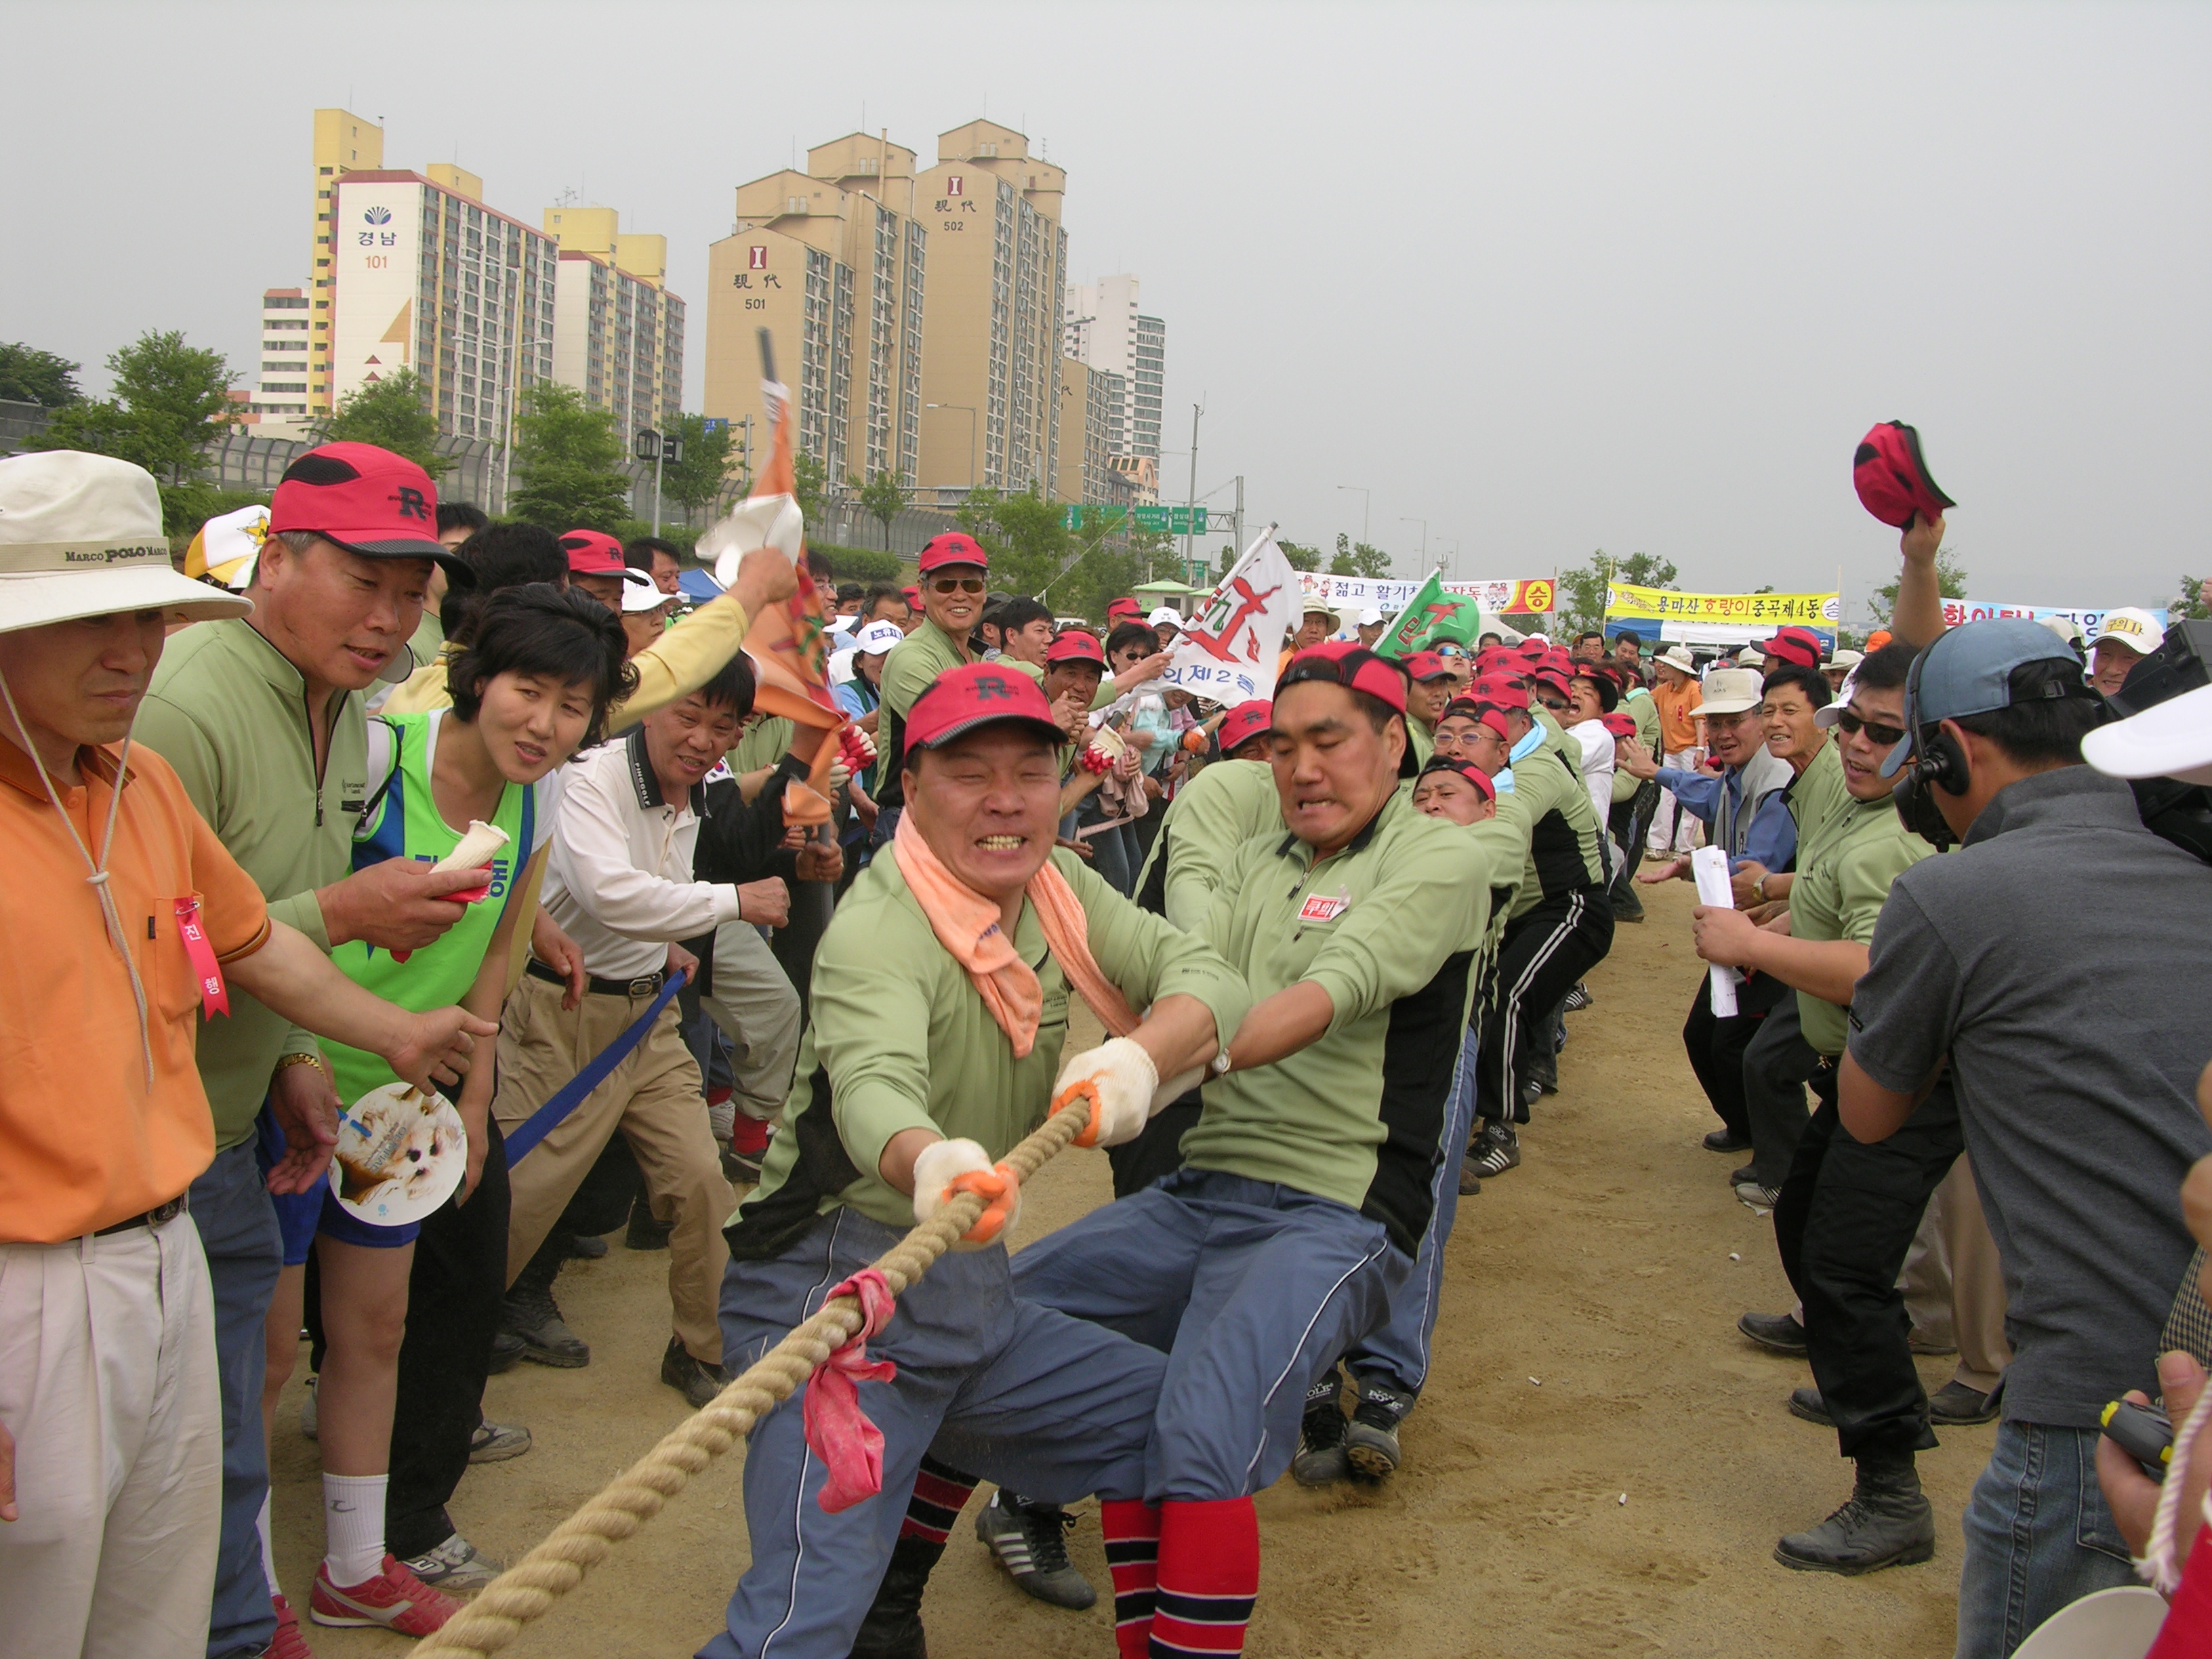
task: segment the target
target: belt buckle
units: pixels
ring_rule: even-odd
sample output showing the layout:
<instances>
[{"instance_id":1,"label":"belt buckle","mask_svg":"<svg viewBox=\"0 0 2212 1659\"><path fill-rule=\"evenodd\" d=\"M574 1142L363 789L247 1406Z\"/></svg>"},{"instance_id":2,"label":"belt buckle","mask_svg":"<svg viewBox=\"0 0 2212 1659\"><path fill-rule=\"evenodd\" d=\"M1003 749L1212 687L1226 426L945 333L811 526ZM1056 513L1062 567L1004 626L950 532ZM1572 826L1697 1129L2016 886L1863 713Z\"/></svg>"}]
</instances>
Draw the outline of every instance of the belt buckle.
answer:
<instances>
[{"instance_id":1,"label":"belt buckle","mask_svg":"<svg viewBox=\"0 0 2212 1659\"><path fill-rule=\"evenodd\" d=\"M658 974L634 978L629 984L628 994L631 998L648 997L655 994L659 988L660 977Z\"/></svg>"},{"instance_id":2,"label":"belt buckle","mask_svg":"<svg viewBox=\"0 0 2212 1659\"><path fill-rule=\"evenodd\" d=\"M158 1227L174 1218L185 1211L186 1205L186 1194L180 1194L147 1212L143 1221L149 1228Z\"/></svg>"}]
</instances>

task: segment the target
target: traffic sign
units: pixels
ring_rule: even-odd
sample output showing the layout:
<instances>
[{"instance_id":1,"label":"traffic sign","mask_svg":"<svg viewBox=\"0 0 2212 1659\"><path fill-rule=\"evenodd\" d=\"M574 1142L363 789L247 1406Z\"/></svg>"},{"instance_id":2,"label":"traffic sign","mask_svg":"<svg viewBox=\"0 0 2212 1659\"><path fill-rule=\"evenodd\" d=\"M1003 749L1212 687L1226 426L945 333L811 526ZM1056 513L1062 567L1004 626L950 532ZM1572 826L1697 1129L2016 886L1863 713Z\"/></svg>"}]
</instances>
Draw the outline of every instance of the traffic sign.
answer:
<instances>
[{"instance_id":1,"label":"traffic sign","mask_svg":"<svg viewBox=\"0 0 2212 1659\"><path fill-rule=\"evenodd\" d=\"M711 435L727 431L731 423L727 417L703 417L702 430L705 434Z\"/></svg>"},{"instance_id":2,"label":"traffic sign","mask_svg":"<svg viewBox=\"0 0 2212 1659\"><path fill-rule=\"evenodd\" d=\"M1089 526L1109 529L1121 527L1128 510L1117 506L1071 504L1066 509L1065 526L1071 531L1079 530Z\"/></svg>"},{"instance_id":3,"label":"traffic sign","mask_svg":"<svg viewBox=\"0 0 2212 1659\"><path fill-rule=\"evenodd\" d=\"M1174 535L1208 534L1208 508L1142 505L1129 508L1114 506L1071 504L1066 508L1065 525L1069 531L1095 526L1118 529L1127 520L1133 520L1137 529Z\"/></svg>"}]
</instances>

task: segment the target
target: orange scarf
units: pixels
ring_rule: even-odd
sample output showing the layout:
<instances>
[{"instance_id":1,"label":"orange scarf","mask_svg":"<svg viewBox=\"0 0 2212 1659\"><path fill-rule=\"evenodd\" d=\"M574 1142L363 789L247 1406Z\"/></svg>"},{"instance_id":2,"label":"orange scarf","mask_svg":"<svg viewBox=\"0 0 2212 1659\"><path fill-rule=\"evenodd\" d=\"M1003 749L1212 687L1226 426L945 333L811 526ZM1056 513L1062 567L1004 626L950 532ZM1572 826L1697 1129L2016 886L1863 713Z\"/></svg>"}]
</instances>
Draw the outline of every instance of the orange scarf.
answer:
<instances>
[{"instance_id":1,"label":"orange scarf","mask_svg":"<svg viewBox=\"0 0 2212 1659\"><path fill-rule=\"evenodd\" d=\"M892 845L898 867L942 945L963 965L1019 1060L1032 1052L1041 1018L1042 993L1037 974L1023 961L1000 924L1000 906L962 884L930 848L908 811L901 814ZM1121 994L1100 971L1087 945L1087 916L1072 886L1048 860L1025 886L1048 944L1068 980L1113 1035L1127 1036L1139 1022Z\"/></svg>"}]
</instances>

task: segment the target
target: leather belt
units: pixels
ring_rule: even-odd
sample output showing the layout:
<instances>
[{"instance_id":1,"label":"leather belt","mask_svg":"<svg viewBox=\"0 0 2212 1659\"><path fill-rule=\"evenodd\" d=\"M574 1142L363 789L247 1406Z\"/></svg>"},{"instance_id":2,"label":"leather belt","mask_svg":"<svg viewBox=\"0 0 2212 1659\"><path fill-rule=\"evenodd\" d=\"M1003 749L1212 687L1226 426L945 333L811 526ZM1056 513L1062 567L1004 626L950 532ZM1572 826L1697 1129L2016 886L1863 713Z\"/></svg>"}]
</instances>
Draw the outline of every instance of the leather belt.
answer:
<instances>
[{"instance_id":1,"label":"leather belt","mask_svg":"<svg viewBox=\"0 0 2212 1659\"><path fill-rule=\"evenodd\" d=\"M625 981L587 975L587 990L592 994L635 999L653 997L658 994L668 977L664 971ZM568 984L568 976L533 958L526 963L526 972L544 981L565 987Z\"/></svg>"},{"instance_id":2,"label":"leather belt","mask_svg":"<svg viewBox=\"0 0 2212 1659\"><path fill-rule=\"evenodd\" d=\"M187 1207L187 1194L181 1194L149 1211L96 1230L93 1236L96 1237L108 1236L142 1227L158 1227L184 1212Z\"/></svg>"}]
</instances>

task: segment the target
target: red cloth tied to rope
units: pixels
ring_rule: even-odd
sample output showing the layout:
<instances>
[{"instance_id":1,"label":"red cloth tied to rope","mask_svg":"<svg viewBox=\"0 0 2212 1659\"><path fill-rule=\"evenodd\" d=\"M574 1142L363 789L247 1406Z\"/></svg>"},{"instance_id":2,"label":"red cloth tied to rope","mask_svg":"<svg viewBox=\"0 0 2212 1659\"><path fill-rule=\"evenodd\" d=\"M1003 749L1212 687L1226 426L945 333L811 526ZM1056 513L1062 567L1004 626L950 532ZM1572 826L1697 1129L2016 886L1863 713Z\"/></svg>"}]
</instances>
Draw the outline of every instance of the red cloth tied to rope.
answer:
<instances>
[{"instance_id":1,"label":"red cloth tied to rope","mask_svg":"<svg viewBox=\"0 0 2212 1659\"><path fill-rule=\"evenodd\" d=\"M896 1304L882 1272L871 1267L847 1279L830 1291L830 1298L849 1293L857 1298L864 1318L860 1329L812 1371L806 1384L803 1401L804 1433L807 1446L825 1465L829 1475L817 1500L824 1513L838 1513L881 1492L884 1435L860 1409L856 1389L860 1380L891 1381L897 1373L894 1362L868 1360L865 1344L889 1322Z\"/></svg>"}]
</instances>

